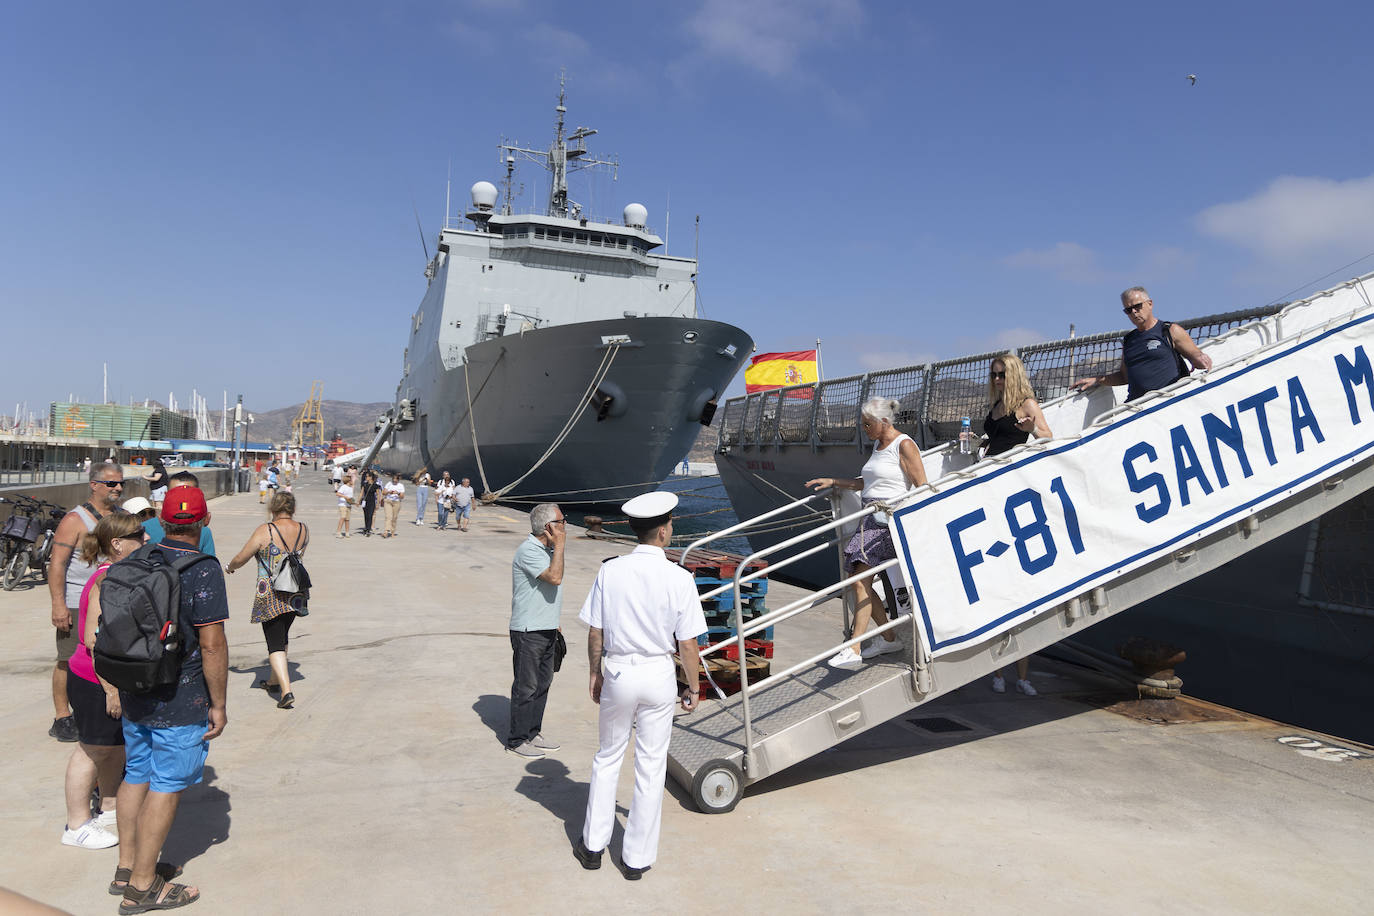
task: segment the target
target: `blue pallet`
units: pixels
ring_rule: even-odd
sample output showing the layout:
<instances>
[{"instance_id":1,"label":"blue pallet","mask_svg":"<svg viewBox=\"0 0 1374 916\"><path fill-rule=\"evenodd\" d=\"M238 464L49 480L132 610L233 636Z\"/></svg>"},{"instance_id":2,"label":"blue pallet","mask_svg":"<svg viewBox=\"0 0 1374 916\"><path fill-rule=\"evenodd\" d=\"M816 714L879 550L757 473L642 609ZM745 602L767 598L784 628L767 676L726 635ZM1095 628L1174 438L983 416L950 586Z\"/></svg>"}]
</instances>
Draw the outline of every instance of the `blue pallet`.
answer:
<instances>
[{"instance_id":1,"label":"blue pallet","mask_svg":"<svg viewBox=\"0 0 1374 916\"><path fill-rule=\"evenodd\" d=\"M733 578L721 578L705 576L695 576L695 581L699 587L707 590L723 585L733 585ZM741 592L751 594L763 594L767 592L768 584L768 579L757 579L741 583Z\"/></svg>"},{"instance_id":2,"label":"blue pallet","mask_svg":"<svg viewBox=\"0 0 1374 916\"><path fill-rule=\"evenodd\" d=\"M731 627L709 626L707 632L697 637L699 646L705 646L735 636L737 632ZM770 626L762 630L751 634L746 638L768 642L774 641L774 628Z\"/></svg>"}]
</instances>

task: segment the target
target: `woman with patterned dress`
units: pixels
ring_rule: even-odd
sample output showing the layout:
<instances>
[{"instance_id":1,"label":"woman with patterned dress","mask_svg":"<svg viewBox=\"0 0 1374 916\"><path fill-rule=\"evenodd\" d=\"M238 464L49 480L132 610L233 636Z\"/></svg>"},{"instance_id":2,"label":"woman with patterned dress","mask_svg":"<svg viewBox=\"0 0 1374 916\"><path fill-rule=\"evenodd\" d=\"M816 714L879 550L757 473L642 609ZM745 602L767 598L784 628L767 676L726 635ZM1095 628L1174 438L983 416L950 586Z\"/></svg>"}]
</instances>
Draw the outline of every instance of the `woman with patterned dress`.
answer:
<instances>
[{"instance_id":1,"label":"woman with patterned dress","mask_svg":"<svg viewBox=\"0 0 1374 916\"><path fill-rule=\"evenodd\" d=\"M831 488L860 491L863 506L897 499L912 488L924 485L927 481L919 449L911 438L895 428L896 411L901 407L897 400L873 396L861 407L861 423L864 433L874 442L872 454L857 478L818 478L807 481L805 485L816 490ZM846 577L864 572L896 556L887 523L887 513L881 511L864 517L844 550L844 572ZM872 621L878 626L886 623L883 607L874 587L876 574L853 583L855 614L852 638L863 635ZM887 631L859 651L847 646L827 662L833 667L856 668L866 659L902 650L903 642L891 631Z\"/></svg>"},{"instance_id":2,"label":"woman with patterned dress","mask_svg":"<svg viewBox=\"0 0 1374 916\"><path fill-rule=\"evenodd\" d=\"M303 554L309 542L307 526L293 519L296 504L294 496L288 492L276 491L268 502L270 521L258 527L241 550L225 568L227 575L256 558L258 577L250 622L263 625L271 675L257 684L271 692L280 692L278 708L291 709L295 699L291 687L287 655L288 634L294 619L308 613L308 591L289 593L272 590L273 579L279 571L286 556L292 552Z\"/></svg>"}]
</instances>

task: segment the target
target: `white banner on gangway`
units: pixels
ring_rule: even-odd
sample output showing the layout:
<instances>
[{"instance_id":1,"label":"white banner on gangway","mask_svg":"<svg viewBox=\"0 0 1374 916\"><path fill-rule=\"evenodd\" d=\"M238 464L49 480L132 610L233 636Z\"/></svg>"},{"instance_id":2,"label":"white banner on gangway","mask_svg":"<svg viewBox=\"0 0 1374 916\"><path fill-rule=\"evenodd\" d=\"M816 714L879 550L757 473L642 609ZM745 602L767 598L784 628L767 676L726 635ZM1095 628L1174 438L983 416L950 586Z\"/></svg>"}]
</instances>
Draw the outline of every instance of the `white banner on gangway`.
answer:
<instances>
[{"instance_id":1,"label":"white banner on gangway","mask_svg":"<svg viewBox=\"0 0 1374 916\"><path fill-rule=\"evenodd\" d=\"M1337 327L1086 435L904 506L893 514L891 531L932 653L938 656L986 640L1053 606L1240 519L1331 472L1374 452L1374 315Z\"/></svg>"}]
</instances>

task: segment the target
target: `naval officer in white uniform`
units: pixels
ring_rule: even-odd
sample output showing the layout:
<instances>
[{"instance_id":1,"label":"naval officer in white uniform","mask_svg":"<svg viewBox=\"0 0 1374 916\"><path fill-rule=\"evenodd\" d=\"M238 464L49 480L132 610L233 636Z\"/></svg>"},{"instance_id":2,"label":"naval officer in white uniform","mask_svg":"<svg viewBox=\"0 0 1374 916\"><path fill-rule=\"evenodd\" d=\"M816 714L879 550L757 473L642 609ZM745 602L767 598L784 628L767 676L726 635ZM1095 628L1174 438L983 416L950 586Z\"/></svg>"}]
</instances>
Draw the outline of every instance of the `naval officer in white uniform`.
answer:
<instances>
[{"instance_id":1,"label":"naval officer in white uniform","mask_svg":"<svg viewBox=\"0 0 1374 916\"><path fill-rule=\"evenodd\" d=\"M583 832L574 849L585 869L597 869L614 827L618 776L633 724L636 733L634 793L622 844L621 861L624 877L635 881L656 861L668 748L671 738L674 700L689 712L698 705L699 656L696 637L708 630L692 574L667 560L664 552L672 533L671 513L679 499L672 492L660 491L633 498L622 506L640 543L632 553L603 563L578 618L589 626L590 697L599 705L599 749L593 761ZM677 693L673 652L680 652L688 687Z\"/></svg>"}]
</instances>

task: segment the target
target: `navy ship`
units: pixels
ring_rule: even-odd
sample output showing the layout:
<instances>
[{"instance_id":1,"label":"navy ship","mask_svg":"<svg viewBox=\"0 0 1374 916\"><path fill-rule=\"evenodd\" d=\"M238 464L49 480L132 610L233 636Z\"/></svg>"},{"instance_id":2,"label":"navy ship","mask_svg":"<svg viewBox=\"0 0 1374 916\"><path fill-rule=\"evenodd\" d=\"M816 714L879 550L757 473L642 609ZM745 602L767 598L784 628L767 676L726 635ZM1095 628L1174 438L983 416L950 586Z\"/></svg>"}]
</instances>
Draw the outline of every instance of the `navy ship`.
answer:
<instances>
[{"instance_id":1,"label":"navy ship","mask_svg":"<svg viewBox=\"0 0 1374 916\"><path fill-rule=\"evenodd\" d=\"M754 348L752 337L733 325L704 319L697 314L696 259L665 254L663 240L648 228L646 208L634 202L624 206L621 223L591 219L569 195L568 175L587 168L617 169L619 162L589 157L586 141L596 130L565 127L565 91L560 89L554 141L543 151L503 141L505 199L490 181L474 183L464 221L441 229L436 252L426 265L427 291L413 316L394 407L379 421L379 436L368 453L384 469L409 475L421 468L468 478L493 498L613 503L656 488L690 450L701 425L709 425L719 398ZM515 166L520 159L542 165L550 174L548 203L543 213L515 213L512 203Z\"/></svg>"}]
</instances>

